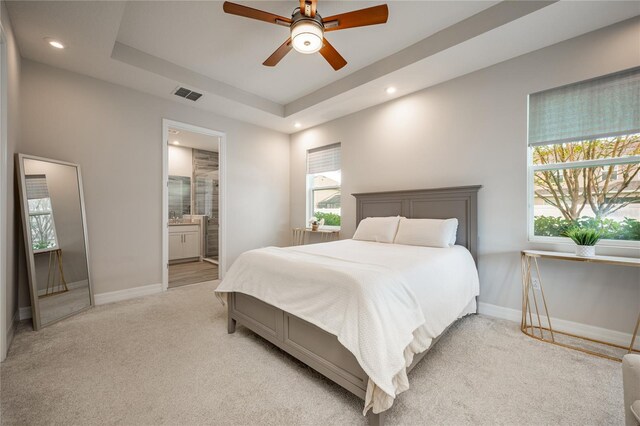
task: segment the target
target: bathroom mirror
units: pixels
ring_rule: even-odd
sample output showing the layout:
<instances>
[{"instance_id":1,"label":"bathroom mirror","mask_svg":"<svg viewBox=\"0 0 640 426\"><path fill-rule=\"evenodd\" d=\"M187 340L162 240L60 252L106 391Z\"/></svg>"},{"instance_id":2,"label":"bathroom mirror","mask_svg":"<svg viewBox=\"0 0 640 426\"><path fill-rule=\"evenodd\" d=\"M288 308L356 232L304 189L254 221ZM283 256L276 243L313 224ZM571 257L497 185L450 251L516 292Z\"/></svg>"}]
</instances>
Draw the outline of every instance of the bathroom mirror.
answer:
<instances>
[{"instance_id":1,"label":"bathroom mirror","mask_svg":"<svg viewBox=\"0 0 640 426\"><path fill-rule=\"evenodd\" d=\"M174 176L170 175L168 178L168 191L169 213L169 220L173 220L181 218L185 215L191 214L191 180L189 177L179 176Z\"/></svg>"},{"instance_id":2,"label":"bathroom mirror","mask_svg":"<svg viewBox=\"0 0 640 426\"><path fill-rule=\"evenodd\" d=\"M89 308L94 305L89 269L86 221L80 167L75 164L17 153L16 157L24 238L31 298L33 326L36 330Z\"/></svg>"}]
</instances>

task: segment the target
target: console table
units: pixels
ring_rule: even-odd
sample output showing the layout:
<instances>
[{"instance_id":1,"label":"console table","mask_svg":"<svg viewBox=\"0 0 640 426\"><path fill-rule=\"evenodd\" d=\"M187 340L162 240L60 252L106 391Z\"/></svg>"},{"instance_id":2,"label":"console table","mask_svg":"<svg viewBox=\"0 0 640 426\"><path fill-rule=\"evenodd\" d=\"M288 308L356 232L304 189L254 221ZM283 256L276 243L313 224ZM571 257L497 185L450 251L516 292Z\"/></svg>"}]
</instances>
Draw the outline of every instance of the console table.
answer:
<instances>
[{"instance_id":1,"label":"console table","mask_svg":"<svg viewBox=\"0 0 640 426\"><path fill-rule=\"evenodd\" d=\"M546 251L524 250L521 254L522 280L523 284L521 331L525 334L539 340L612 360L621 361L621 358L614 357L603 353L556 341L554 334L560 334L625 350L629 353L634 352L640 352L633 347L640 327L640 312L636 322L630 343L628 347L585 337L553 329L545 297L538 259L545 259L606 264L628 267L640 267L640 259L623 257L603 256L581 257L571 253L566 253ZM543 325L540 312L543 308L547 326ZM539 301L535 291L541 293ZM534 284L534 269L537 280ZM534 319L538 321L534 326Z\"/></svg>"}]
</instances>

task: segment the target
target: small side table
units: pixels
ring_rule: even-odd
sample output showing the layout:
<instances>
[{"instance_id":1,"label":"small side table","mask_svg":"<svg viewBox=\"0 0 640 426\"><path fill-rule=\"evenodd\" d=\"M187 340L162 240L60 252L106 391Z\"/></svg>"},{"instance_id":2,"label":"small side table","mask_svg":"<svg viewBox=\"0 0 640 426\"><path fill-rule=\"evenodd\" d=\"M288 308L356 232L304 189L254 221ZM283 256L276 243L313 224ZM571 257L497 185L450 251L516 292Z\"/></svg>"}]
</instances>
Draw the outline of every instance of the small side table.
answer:
<instances>
[{"instance_id":1,"label":"small side table","mask_svg":"<svg viewBox=\"0 0 640 426\"><path fill-rule=\"evenodd\" d=\"M548 259L606 264L630 267L640 267L640 259L633 258L605 256L581 257L571 253L566 253L546 251L524 250L521 254L522 277L523 285L521 330L524 334L539 340L616 361L621 361L621 358L614 357L609 355L556 341L554 334L560 334L625 350L629 353L635 352L640 353L639 351L633 348L640 326L640 313L635 326L630 343L628 347L585 337L553 329L545 297L538 259ZM539 284L540 304L533 283L534 277L534 270ZM544 308L547 326L544 326L541 320L540 309ZM538 321L534 326L534 319Z\"/></svg>"},{"instance_id":2,"label":"small side table","mask_svg":"<svg viewBox=\"0 0 640 426\"><path fill-rule=\"evenodd\" d=\"M325 230L321 229L314 231L310 228L293 228L293 236L292 245L303 245L309 242L309 235L315 234L320 235L320 242L326 242L335 241L339 239L339 231L335 230Z\"/></svg>"}]
</instances>

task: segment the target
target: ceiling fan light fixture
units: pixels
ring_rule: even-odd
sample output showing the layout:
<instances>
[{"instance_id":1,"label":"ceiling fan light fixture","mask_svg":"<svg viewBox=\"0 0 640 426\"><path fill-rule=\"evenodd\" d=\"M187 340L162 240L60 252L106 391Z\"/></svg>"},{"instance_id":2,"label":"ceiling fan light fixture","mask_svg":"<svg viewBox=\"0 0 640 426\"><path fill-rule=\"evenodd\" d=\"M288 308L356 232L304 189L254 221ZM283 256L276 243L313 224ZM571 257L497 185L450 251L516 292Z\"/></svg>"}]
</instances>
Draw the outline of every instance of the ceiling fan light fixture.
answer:
<instances>
[{"instance_id":1,"label":"ceiling fan light fixture","mask_svg":"<svg viewBox=\"0 0 640 426\"><path fill-rule=\"evenodd\" d=\"M291 36L293 48L297 51L304 54L310 54L318 52L322 48L323 42L323 30L319 24L311 20L303 20L292 27L291 32Z\"/></svg>"},{"instance_id":2,"label":"ceiling fan light fixture","mask_svg":"<svg viewBox=\"0 0 640 426\"><path fill-rule=\"evenodd\" d=\"M311 54L319 52L334 70L338 71L347 65L346 61L324 36L324 32L342 30L351 28L362 27L387 23L389 12L386 4L366 8L330 16L325 19L318 13L317 6L318 0L300 0L300 7L295 8L289 18L261 10L227 1L223 2L223 9L225 13L261 21L286 27L290 29L290 35L262 64L268 67L274 67L292 50L305 54Z\"/></svg>"}]
</instances>

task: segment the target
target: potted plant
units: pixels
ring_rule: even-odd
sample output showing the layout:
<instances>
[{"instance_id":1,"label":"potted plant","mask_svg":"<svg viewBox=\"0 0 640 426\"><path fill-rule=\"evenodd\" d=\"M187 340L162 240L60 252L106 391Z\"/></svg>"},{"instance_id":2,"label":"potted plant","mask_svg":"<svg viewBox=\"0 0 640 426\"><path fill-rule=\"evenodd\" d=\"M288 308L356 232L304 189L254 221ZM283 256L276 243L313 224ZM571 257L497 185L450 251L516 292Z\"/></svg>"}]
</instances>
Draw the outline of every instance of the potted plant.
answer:
<instances>
[{"instance_id":1,"label":"potted plant","mask_svg":"<svg viewBox=\"0 0 640 426\"><path fill-rule=\"evenodd\" d=\"M584 257L590 257L595 256L595 246L602 237L601 231L591 228L572 227L562 233L562 236L568 237L576 243L576 255Z\"/></svg>"},{"instance_id":2,"label":"potted plant","mask_svg":"<svg viewBox=\"0 0 640 426\"><path fill-rule=\"evenodd\" d=\"M324 225L324 219L319 220L315 217L311 217L313 218L310 218L309 222L312 231L318 231L319 227L322 227L320 226Z\"/></svg>"}]
</instances>

